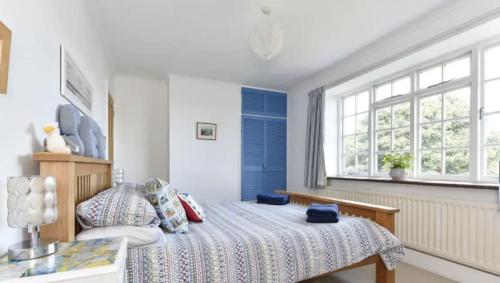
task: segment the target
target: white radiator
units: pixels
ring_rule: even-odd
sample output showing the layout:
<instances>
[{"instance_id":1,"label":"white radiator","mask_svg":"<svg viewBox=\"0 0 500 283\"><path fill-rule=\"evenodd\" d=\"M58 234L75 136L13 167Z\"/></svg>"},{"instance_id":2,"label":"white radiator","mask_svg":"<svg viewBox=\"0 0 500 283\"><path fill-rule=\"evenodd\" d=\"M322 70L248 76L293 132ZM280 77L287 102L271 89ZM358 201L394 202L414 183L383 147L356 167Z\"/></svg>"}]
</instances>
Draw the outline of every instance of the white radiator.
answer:
<instances>
[{"instance_id":1,"label":"white radiator","mask_svg":"<svg viewBox=\"0 0 500 283\"><path fill-rule=\"evenodd\" d=\"M319 191L320 195L400 208L401 212L396 215L396 235L404 242L407 247L479 269L500 275L500 214L497 210L497 205L485 203L449 200L427 197L367 192L351 191L327 188Z\"/></svg>"}]
</instances>

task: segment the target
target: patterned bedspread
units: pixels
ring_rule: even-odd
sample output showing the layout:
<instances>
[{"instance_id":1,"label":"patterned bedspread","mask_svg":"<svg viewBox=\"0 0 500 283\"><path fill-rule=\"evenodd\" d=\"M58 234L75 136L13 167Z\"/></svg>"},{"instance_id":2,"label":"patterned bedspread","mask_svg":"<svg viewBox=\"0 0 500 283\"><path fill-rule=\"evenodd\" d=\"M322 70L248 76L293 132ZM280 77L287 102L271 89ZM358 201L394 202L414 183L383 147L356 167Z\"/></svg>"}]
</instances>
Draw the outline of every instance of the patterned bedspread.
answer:
<instances>
[{"instance_id":1,"label":"patterned bedspread","mask_svg":"<svg viewBox=\"0 0 500 283\"><path fill-rule=\"evenodd\" d=\"M296 282L344 267L360 261L379 252L387 267L392 270L404 256L404 248L400 241L384 228L369 220L355 217L341 217L338 224L312 224L306 222L305 207L295 205L275 206L252 203L236 202L232 203L209 203L204 206L207 216L206 223L190 223L190 234L166 234L166 244L160 247L134 248L129 250L127 265L129 282Z\"/></svg>"}]
</instances>

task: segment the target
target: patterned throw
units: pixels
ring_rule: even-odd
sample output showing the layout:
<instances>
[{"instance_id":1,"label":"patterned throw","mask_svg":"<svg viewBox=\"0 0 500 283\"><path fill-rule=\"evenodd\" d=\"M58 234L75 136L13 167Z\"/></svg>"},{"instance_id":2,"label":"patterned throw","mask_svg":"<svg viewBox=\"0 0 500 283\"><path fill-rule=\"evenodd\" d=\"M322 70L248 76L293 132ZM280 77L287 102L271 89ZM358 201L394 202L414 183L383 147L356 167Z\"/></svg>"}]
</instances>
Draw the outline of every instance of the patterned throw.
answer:
<instances>
[{"instance_id":1,"label":"patterned throw","mask_svg":"<svg viewBox=\"0 0 500 283\"><path fill-rule=\"evenodd\" d=\"M184 209L179 199L175 190L171 188L167 181L157 178L146 181L145 188L146 196L154 207L161 221L160 226L168 232L171 233L188 233L188 220Z\"/></svg>"},{"instance_id":2,"label":"patterned throw","mask_svg":"<svg viewBox=\"0 0 500 283\"><path fill-rule=\"evenodd\" d=\"M338 224L312 224L306 222L306 207L291 204L283 206L270 206L253 203L237 202L233 203L209 203L205 206L206 222L190 224L190 234L167 234L165 247L135 248L129 250L127 265L129 282L295 282L333 271L360 261L378 252L389 269L393 270L404 255L403 245L396 237L379 225L369 220L355 217L341 216Z\"/></svg>"},{"instance_id":3,"label":"patterned throw","mask_svg":"<svg viewBox=\"0 0 500 283\"><path fill-rule=\"evenodd\" d=\"M161 223L154 208L145 197L143 190L143 186L134 184L125 184L118 187L114 187L98 194L86 201L79 204L76 209L77 219L84 228L115 226L120 226L125 225L147 227L145 226L156 227Z\"/></svg>"}]
</instances>

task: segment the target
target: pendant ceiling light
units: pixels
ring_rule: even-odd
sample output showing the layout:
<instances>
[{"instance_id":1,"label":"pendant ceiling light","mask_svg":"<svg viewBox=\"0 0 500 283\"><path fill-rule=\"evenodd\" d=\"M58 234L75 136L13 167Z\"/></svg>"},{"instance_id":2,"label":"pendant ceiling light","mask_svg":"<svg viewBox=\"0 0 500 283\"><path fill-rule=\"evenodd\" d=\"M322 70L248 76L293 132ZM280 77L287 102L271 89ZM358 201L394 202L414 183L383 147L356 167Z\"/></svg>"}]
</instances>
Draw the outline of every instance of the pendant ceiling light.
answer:
<instances>
[{"instance_id":1,"label":"pendant ceiling light","mask_svg":"<svg viewBox=\"0 0 500 283\"><path fill-rule=\"evenodd\" d=\"M254 28L250 36L250 42L253 50L261 59L266 60L270 60L281 52L283 48L284 44L283 36L283 32L280 26L272 20L271 14L272 12L271 8L267 7L263 7L261 10L264 16L263 21L254 26Z\"/></svg>"}]
</instances>

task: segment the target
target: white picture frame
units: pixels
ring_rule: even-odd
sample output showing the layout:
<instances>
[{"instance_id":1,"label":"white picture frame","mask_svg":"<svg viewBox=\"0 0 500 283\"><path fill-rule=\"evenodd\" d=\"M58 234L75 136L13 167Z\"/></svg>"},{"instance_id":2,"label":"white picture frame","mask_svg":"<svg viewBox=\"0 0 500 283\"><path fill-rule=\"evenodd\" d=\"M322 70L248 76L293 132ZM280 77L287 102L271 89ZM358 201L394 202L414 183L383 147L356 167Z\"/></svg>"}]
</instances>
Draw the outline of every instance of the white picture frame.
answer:
<instances>
[{"instance_id":1,"label":"white picture frame","mask_svg":"<svg viewBox=\"0 0 500 283\"><path fill-rule=\"evenodd\" d=\"M72 104L84 114L90 117L92 113L93 101L93 88L75 61L63 46L62 44L60 47L60 93L66 100Z\"/></svg>"},{"instance_id":2,"label":"white picture frame","mask_svg":"<svg viewBox=\"0 0 500 283\"><path fill-rule=\"evenodd\" d=\"M213 123L197 122L196 125L196 138L199 140L214 140L214 142L217 138L217 125Z\"/></svg>"}]
</instances>

